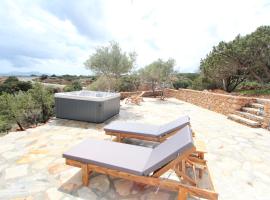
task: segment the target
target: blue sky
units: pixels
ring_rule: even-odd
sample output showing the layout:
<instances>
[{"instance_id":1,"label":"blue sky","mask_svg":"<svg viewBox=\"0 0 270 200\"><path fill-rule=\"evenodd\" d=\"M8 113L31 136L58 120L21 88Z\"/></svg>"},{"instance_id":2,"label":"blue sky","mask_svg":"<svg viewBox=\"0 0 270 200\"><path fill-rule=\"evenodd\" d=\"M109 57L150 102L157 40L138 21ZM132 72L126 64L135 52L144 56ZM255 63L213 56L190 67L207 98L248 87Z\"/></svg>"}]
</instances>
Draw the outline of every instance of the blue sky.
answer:
<instances>
[{"instance_id":1,"label":"blue sky","mask_svg":"<svg viewBox=\"0 0 270 200\"><path fill-rule=\"evenodd\" d=\"M38 71L42 73L59 74L88 74L92 73L84 68L83 63L95 50L97 46L107 45L109 41L114 40L118 42L124 51L136 51L138 55L136 67L140 68L158 58L166 59L172 57L177 61L176 69L182 72L195 72L198 68L200 60L211 50L212 46L223 40L228 41L233 39L238 34L244 35L253 31L260 25L270 25L270 1L260 0L225 0L221 1L215 0L208 0L200 1L196 0L185 1L177 0L173 1L141 0L119 0L115 1L95 0L17 0L0 0L0 73L15 71L25 72L32 71Z\"/></svg>"}]
</instances>

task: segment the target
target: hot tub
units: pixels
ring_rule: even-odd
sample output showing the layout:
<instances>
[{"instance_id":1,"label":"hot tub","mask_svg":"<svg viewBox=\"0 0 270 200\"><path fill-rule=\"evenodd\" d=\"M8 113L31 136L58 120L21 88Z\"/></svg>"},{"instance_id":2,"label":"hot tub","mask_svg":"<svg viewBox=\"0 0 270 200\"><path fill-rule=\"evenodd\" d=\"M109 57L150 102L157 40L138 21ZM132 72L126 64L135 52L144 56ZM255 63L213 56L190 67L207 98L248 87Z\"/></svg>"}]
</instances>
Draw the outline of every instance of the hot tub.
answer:
<instances>
[{"instance_id":1,"label":"hot tub","mask_svg":"<svg viewBox=\"0 0 270 200\"><path fill-rule=\"evenodd\" d=\"M68 119L98 123L101 123L115 115L119 114L120 106L120 94L118 93L103 92L91 91L86 91L82 90L84 91L80 91L57 93L55 95L55 104L56 116L57 118Z\"/></svg>"}]
</instances>

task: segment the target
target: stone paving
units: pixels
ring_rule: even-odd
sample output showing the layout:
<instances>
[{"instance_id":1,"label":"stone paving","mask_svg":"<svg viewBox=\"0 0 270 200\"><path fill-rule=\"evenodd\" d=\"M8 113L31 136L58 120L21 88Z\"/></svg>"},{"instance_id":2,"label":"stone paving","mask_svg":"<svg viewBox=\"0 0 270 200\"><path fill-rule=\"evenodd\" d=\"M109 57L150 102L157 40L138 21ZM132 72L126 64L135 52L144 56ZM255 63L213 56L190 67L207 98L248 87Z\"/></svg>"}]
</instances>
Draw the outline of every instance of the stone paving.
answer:
<instances>
[{"instance_id":1,"label":"stone paving","mask_svg":"<svg viewBox=\"0 0 270 200\"><path fill-rule=\"evenodd\" d=\"M102 132L104 124L94 124L65 120L53 119L48 124L22 132L14 132L0 138L0 200L14 199L19 200L46 199L50 200L89 199L93 200L98 199L106 200L113 199L138 200L172 200L176 198L176 193L151 187L142 190L132 182L99 174L92 174L89 187L82 187L80 170L74 167L66 166L61 155L66 150L87 138L94 138L106 140L112 140ZM181 115L186 114L190 116L192 127L198 137L206 142L208 153L206 157L216 191L219 193L219 199L245 199L270 200L270 194L270 132L263 129L253 129L229 120L223 115L174 99L169 99L165 101L147 98L140 106L122 104L120 115L107 122L114 120L162 124L174 119Z\"/></svg>"}]
</instances>

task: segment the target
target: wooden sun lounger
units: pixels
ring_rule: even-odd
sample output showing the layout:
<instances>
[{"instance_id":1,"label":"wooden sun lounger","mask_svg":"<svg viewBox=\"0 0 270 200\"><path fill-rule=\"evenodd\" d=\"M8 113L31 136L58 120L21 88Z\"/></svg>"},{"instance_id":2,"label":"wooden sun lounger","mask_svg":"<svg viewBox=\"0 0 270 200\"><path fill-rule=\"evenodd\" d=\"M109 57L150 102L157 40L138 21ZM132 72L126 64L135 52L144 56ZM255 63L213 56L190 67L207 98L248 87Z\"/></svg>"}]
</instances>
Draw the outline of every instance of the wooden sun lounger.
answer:
<instances>
[{"instance_id":1,"label":"wooden sun lounger","mask_svg":"<svg viewBox=\"0 0 270 200\"><path fill-rule=\"evenodd\" d=\"M111 136L115 136L114 141L118 142L122 142L126 138L130 138L142 140L158 142L162 142L173 135L181 129L186 126L190 126L190 118L187 116L181 116L175 120L166 124L160 126L156 126L147 124L120 122L116 121L104 127L105 133L106 134ZM204 154L207 153L206 148L203 141L195 139L195 134L196 133L192 132L193 138L196 148L196 152L193 153L193 157L191 159L195 160L194 155L199 159L203 160L204 163ZM203 172L203 168L199 168L199 177L201 177Z\"/></svg>"},{"instance_id":2,"label":"wooden sun lounger","mask_svg":"<svg viewBox=\"0 0 270 200\"><path fill-rule=\"evenodd\" d=\"M87 140L73 148L69 151L63 154L63 157L66 158L66 164L71 166L80 167L82 170L82 179L85 186L89 185L89 176L91 172L96 172L130 180L139 183L159 187L178 192L178 200L182 200L187 199L188 195L214 200L218 199L218 195L215 191L210 178L209 181L209 188L204 189L198 187L195 168L193 167L194 161L189 160L189 157L195 150L191 134L189 127L185 127L170 138L153 149L151 148L137 146L107 141L91 140ZM180 181L176 181L160 177L170 169L176 173ZM193 169L193 176L188 175L185 170L189 167Z\"/></svg>"},{"instance_id":3,"label":"wooden sun lounger","mask_svg":"<svg viewBox=\"0 0 270 200\"><path fill-rule=\"evenodd\" d=\"M125 104L130 103L137 104L135 105L140 105L140 104L143 100L143 96L145 93L145 91L142 92L138 95L133 95L127 98L126 97Z\"/></svg>"},{"instance_id":4,"label":"wooden sun lounger","mask_svg":"<svg viewBox=\"0 0 270 200\"><path fill-rule=\"evenodd\" d=\"M159 126L137 123L121 122L117 121L110 124L104 127L105 134L116 137L115 140L117 142L122 142L122 140L126 138L130 138L149 141L158 142L162 142L173 135L178 131L184 127L186 126L190 126L190 118L187 116L182 116L173 121L163 125ZM198 156L203 159L206 152L206 150L205 146L203 142L198 140L194 137L193 139L195 140L197 152ZM192 132L193 136L195 136L195 132Z\"/></svg>"}]
</instances>

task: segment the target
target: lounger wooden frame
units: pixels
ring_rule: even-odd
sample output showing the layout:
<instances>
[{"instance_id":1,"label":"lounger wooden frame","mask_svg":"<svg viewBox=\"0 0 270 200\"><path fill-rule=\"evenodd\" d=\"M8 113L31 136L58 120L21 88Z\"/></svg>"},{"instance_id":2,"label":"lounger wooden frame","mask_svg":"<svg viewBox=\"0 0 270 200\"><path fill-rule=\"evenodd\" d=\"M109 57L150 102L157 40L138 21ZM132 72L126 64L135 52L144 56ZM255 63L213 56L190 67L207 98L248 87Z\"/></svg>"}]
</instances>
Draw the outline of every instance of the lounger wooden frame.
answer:
<instances>
[{"instance_id":1,"label":"lounger wooden frame","mask_svg":"<svg viewBox=\"0 0 270 200\"><path fill-rule=\"evenodd\" d=\"M179 131L179 129L176 130L171 132L161 137L149 136L142 135L129 133L114 132L110 131L105 131L106 136L107 135L114 136L116 137L114 141L118 142L122 142L122 140L126 138L130 138L142 140L156 142L160 142L160 143L164 141L168 138L175 134L175 133ZM206 150L203 143L201 141L197 141L195 138L195 145L196 143L200 144L197 146L196 144L196 149L197 149L195 153L197 154L199 158L204 159L204 155L206 152ZM193 131L193 136L195 136L194 132Z\"/></svg>"},{"instance_id":2,"label":"lounger wooden frame","mask_svg":"<svg viewBox=\"0 0 270 200\"><path fill-rule=\"evenodd\" d=\"M145 93L145 91L142 91L141 93L137 95L133 95L129 97L126 98L125 103L125 104L132 103L137 105L141 105L140 104L143 100L143 96Z\"/></svg>"},{"instance_id":3,"label":"lounger wooden frame","mask_svg":"<svg viewBox=\"0 0 270 200\"><path fill-rule=\"evenodd\" d=\"M197 186L197 183L192 186L187 184L172 180L161 178L160 176L167 172L170 169L175 171L175 172L183 182L193 182L194 180L187 176L185 173L186 166L185 163L188 162L188 158L191 153L195 151L195 148L192 148L184 154L180 155L174 160L170 162L161 168L157 170L150 176L141 176L132 174L95 165L81 162L74 160L66 159L66 164L71 166L78 167L82 169L82 177L83 185L87 186L89 183L89 177L91 172L95 172L112 176L129 180L139 183L158 187L178 192L178 200L183 200L187 199L188 195L194 196L202 198L214 200L218 199L218 194L214 190L213 183L210 184L211 188L210 190L206 189L202 189Z\"/></svg>"},{"instance_id":4,"label":"lounger wooden frame","mask_svg":"<svg viewBox=\"0 0 270 200\"><path fill-rule=\"evenodd\" d=\"M180 130L181 129L177 129L177 130L171 132L161 137L149 136L142 135L129 133L114 132L110 131L105 131L105 134L117 137L113 140L117 142L121 142L126 138L130 138L148 141L156 142L160 142L160 143L164 141L168 138L170 137ZM192 130L192 134L194 138L194 142L196 147L196 152L195 152L192 154L197 156L195 157L191 157L191 160L193 160L197 158L201 160L202 164L203 163L207 162L204 159L204 154L206 153L206 149L204 143L201 141L197 141L195 138L195 134ZM199 169L199 178L201 178L202 177L203 169ZM201 161L197 160L195 161L199 162Z\"/></svg>"}]
</instances>

